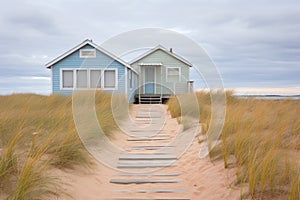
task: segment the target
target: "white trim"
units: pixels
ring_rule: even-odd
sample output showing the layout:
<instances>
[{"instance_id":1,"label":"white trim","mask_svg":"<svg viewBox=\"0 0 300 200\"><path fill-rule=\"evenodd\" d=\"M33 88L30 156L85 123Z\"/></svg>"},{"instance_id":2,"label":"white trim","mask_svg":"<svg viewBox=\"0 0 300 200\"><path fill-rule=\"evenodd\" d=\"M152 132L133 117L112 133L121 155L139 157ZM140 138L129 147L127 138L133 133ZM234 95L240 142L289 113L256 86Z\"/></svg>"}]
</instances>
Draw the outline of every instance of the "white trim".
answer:
<instances>
[{"instance_id":1,"label":"white trim","mask_svg":"<svg viewBox=\"0 0 300 200\"><path fill-rule=\"evenodd\" d=\"M161 66L164 64L160 63L140 63L137 65L144 66Z\"/></svg>"},{"instance_id":2,"label":"white trim","mask_svg":"<svg viewBox=\"0 0 300 200\"><path fill-rule=\"evenodd\" d=\"M181 82L181 68L179 67L166 67L166 82L168 83L177 82ZM180 74L178 74L179 78L178 81L169 81L168 78L168 69L179 69L178 73Z\"/></svg>"},{"instance_id":3,"label":"white trim","mask_svg":"<svg viewBox=\"0 0 300 200\"><path fill-rule=\"evenodd\" d=\"M132 70L137 74L138 74L136 70L134 69L127 63L120 58L109 52L103 48L92 42L91 40L87 39L78 45L74 47L68 51L51 61L45 65L47 67L45 68L50 68L55 64L66 57L78 50L84 46L88 44L101 52L112 58L112 59L117 61L124 65L126 67Z\"/></svg>"},{"instance_id":4,"label":"white trim","mask_svg":"<svg viewBox=\"0 0 300 200\"><path fill-rule=\"evenodd\" d=\"M161 65L160 70L160 92L162 96L163 92L163 88L162 86L163 84L163 79L162 81L163 78L162 73L163 75L162 70L163 72L163 68Z\"/></svg>"},{"instance_id":5,"label":"white trim","mask_svg":"<svg viewBox=\"0 0 300 200\"><path fill-rule=\"evenodd\" d=\"M125 93L127 96L128 90L127 92L128 88L128 79L127 81L128 77L127 75L128 73L128 68L125 69L125 75L124 73L125 79Z\"/></svg>"},{"instance_id":6,"label":"white trim","mask_svg":"<svg viewBox=\"0 0 300 200\"><path fill-rule=\"evenodd\" d=\"M174 53L172 53L166 49L166 48L161 45L159 45L157 46L141 55L131 61L130 64L131 65L135 63L145 57L154 52L158 50L162 50L163 51L169 55L184 63L189 66L192 67L192 64L188 61L180 56Z\"/></svg>"},{"instance_id":7,"label":"white trim","mask_svg":"<svg viewBox=\"0 0 300 200\"><path fill-rule=\"evenodd\" d=\"M129 88L131 91L134 87L134 81L133 77L133 73L129 68L129 73L128 77L129 81Z\"/></svg>"},{"instance_id":8,"label":"white trim","mask_svg":"<svg viewBox=\"0 0 300 200\"><path fill-rule=\"evenodd\" d=\"M60 76L59 74L60 80L59 78L60 86L60 90L74 90L75 80L76 75L75 77L74 73L75 75L74 71L76 68L60 68ZM67 88L63 87L63 73L61 73L65 70L73 71L73 86L72 88Z\"/></svg>"},{"instance_id":9,"label":"white trim","mask_svg":"<svg viewBox=\"0 0 300 200\"><path fill-rule=\"evenodd\" d=\"M96 58L96 49L80 49L79 56L81 58ZM83 56L82 53L83 52L85 51L89 51L93 52L93 55L91 56Z\"/></svg>"},{"instance_id":10,"label":"white trim","mask_svg":"<svg viewBox=\"0 0 300 200\"><path fill-rule=\"evenodd\" d=\"M59 74L60 80L59 78L60 86L60 90L68 90L80 89L84 89L103 90L118 90L118 69L116 68L60 68L60 76ZM101 71L101 87L99 88L91 88L90 85L90 71L92 70L97 70ZM115 87L113 88L105 88L104 85L104 71L106 71L107 70L111 70L115 71ZM77 70L83 70L87 71L87 87L85 88L77 88ZM63 85L63 79L62 72L65 70L73 71L73 87L68 88L64 88Z\"/></svg>"},{"instance_id":11,"label":"white trim","mask_svg":"<svg viewBox=\"0 0 300 200\"><path fill-rule=\"evenodd\" d=\"M53 70L51 70L51 77L50 75L51 79L51 88L52 94L54 92L54 88L53 79Z\"/></svg>"},{"instance_id":12,"label":"white trim","mask_svg":"<svg viewBox=\"0 0 300 200\"><path fill-rule=\"evenodd\" d=\"M154 94L156 94L156 67L154 66L146 66L148 67L152 67L154 70L154 83L153 81L154 87ZM143 67L144 72L143 87L143 93L146 94L145 91L146 78L145 75L146 75L145 70L146 67Z\"/></svg>"}]
</instances>

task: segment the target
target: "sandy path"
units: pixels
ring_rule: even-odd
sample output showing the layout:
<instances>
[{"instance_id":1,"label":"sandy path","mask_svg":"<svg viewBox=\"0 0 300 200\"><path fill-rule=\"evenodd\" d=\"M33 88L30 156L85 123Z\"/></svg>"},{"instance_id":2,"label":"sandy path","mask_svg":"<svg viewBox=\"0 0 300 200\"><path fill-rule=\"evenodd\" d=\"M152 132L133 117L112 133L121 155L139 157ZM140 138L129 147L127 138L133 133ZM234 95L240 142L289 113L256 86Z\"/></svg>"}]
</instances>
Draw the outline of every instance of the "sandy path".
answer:
<instances>
[{"instance_id":1,"label":"sandy path","mask_svg":"<svg viewBox=\"0 0 300 200\"><path fill-rule=\"evenodd\" d=\"M180 197L185 198L187 197L194 200L203 199L239 199L239 190L228 188L229 184L233 177L233 172L224 169L222 161L210 162L208 158L200 160L198 157L199 145L195 139L193 143L190 147L176 163L176 166L167 167L155 172L156 173L165 173L180 172L179 178L183 180L182 182L176 184L174 188L184 189L184 192L174 193L169 193L167 197ZM104 165L96 162L95 166L90 170L79 168L74 170L62 171L58 170L54 173L63 178L61 180L68 183L63 190L72 196L62 195L61 199L80 199L98 200L107 199L114 197L120 197L120 194L115 191L126 190L129 188L133 191L146 188L148 190L160 188L165 188L170 186L162 183L156 184L151 184L149 183L143 184L121 185L109 183L111 179L116 177L120 172L119 172ZM163 129L170 133L171 138L174 138L176 133L180 128L176 119L172 119L166 112L165 115L166 122ZM115 133L116 137L113 141L118 146L126 149L130 144L132 147L132 142L127 141L128 136L119 131ZM138 193L126 192L126 198L147 197L165 197L165 194ZM144 107L144 105L134 105L132 109L132 114L133 116L137 114L138 110ZM139 141L139 145L148 145L152 143L156 145L162 145L162 141L149 142ZM158 105L162 108L166 110L166 105ZM130 152L135 152L132 148ZM122 192L121 196L124 197Z\"/></svg>"}]
</instances>

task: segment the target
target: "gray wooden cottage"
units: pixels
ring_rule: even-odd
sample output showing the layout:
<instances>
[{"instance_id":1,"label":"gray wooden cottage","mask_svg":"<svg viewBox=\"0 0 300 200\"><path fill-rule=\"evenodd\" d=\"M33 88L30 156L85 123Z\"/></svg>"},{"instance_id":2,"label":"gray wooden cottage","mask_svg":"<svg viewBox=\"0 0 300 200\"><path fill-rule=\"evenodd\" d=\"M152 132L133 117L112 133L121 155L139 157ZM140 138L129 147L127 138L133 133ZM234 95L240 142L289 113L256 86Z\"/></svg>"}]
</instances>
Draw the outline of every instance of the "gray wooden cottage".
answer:
<instances>
[{"instance_id":1,"label":"gray wooden cottage","mask_svg":"<svg viewBox=\"0 0 300 200\"><path fill-rule=\"evenodd\" d=\"M123 93L127 95L130 102L149 103L160 103L167 99L172 95L188 93L192 91L193 87L193 82L189 80L189 72L192 64L178 55L170 51L159 45L138 57L129 63L126 62L89 40L85 40L80 44L71 49L45 65L51 70L52 84L52 93L70 94L76 89L84 90L93 89L106 90L104 91Z\"/></svg>"},{"instance_id":2,"label":"gray wooden cottage","mask_svg":"<svg viewBox=\"0 0 300 200\"><path fill-rule=\"evenodd\" d=\"M189 80L190 68L193 65L183 58L173 52L172 49L168 50L163 47L163 46L159 45L152 49L130 62L130 66L136 71L138 72L138 80L139 86L136 91L135 98L140 102L146 102L150 100L154 101L156 100L160 102L164 100L169 98L172 94L182 94L191 92L193 88L193 82Z\"/></svg>"}]
</instances>

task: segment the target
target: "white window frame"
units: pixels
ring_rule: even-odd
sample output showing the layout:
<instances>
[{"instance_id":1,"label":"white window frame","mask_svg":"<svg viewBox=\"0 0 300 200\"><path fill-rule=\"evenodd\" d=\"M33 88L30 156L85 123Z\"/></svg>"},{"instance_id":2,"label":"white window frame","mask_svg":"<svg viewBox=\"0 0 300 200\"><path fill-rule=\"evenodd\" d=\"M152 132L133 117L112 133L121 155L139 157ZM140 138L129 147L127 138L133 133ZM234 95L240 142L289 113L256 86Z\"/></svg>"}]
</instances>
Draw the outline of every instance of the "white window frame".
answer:
<instances>
[{"instance_id":1,"label":"white window frame","mask_svg":"<svg viewBox=\"0 0 300 200\"><path fill-rule=\"evenodd\" d=\"M74 70L72 69L64 69L66 70L61 70L61 80L60 84L61 82L61 87L67 89L72 89L74 86ZM72 75L73 75L72 79L72 83L73 83L72 87L62 87L64 86L63 79L63 72L65 71L72 71Z\"/></svg>"},{"instance_id":2,"label":"white window frame","mask_svg":"<svg viewBox=\"0 0 300 200\"><path fill-rule=\"evenodd\" d=\"M88 89L99 90L118 90L118 69L116 68L61 68L60 71L60 90L72 90L77 89L84 90ZM92 70L100 70L101 72L101 87L97 88L91 88L90 85L90 71ZM113 88L105 88L104 85L104 71L106 71L107 70L114 70L115 72L115 87ZM77 88L77 70L87 70L87 88ZM67 88L63 87L63 72L64 70L71 71L73 71L73 87L69 87Z\"/></svg>"},{"instance_id":3,"label":"white window frame","mask_svg":"<svg viewBox=\"0 0 300 200\"><path fill-rule=\"evenodd\" d=\"M76 85L76 81L75 78L76 77L75 72L75 68L61 68L60 71L60 90L72 90L74 89L74 85ZM69 71L73 71L73 86L71 87L63 87L63 71L66 71L64 70Z\"/></svg>"},{"instance_id":4,"label":"white window frame","mask_svg":"<svg viewBox=\"0 0 300 200\"><path fill-rule=\"evenodd\" d=\"M167 67L166 70L166 82L176 82L178 81L169 81L168 75L169 77L168 73L168 69L178 69L178 74L179 72L178 77L179 75L178 82L182 82L181 81L181 68L179 67Z\"/></svg>"},{"instance_id":5,"label":"white window frame","mask_svg":"<svg viewBox=\"0 0 300 200\"><path fill-rule=\"evenodd\" d=\"M96 56L96 49L80 49L80 58L95 58ZM85 51L92 51L93 53L93 55L91 56L86 56L82 55L82 51L83 53Z\"/></svg>"}]
</instances>

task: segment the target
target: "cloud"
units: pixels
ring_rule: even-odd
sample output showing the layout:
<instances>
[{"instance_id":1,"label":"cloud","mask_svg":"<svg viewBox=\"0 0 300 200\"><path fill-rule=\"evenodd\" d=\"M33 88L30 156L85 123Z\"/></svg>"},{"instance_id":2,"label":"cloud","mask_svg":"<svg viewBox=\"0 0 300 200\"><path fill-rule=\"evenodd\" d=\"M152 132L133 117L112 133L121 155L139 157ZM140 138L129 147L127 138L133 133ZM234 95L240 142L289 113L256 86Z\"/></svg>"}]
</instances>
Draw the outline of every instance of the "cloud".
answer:
<instances>
[{"instance_id":1,"label":"cloud","mask_svg":"<svg viewBox=\"0 0 300 200\"><path fill-rule=\"evenodd\" d=\"M3 2L0 11L0 78L11 77L26 77L35 76L50 77L50 71L44 68L44 64L63 53L87 38L91 38L98 44L121 32L139 28L152 27L160 27L170 29L186 35L204 47L218 68L223 78L226 87L254 87L264 85L270 86L274 85L279 86L291 87L299 82L300 62L300 2L296 0L289 0L285 1L275 0L232 1L224 0L158 1L153 0L113 1L106 0L100 1L91 0L87 2L76 0L54 1L13 0ZM182 49L174 50L183 54L188 52L183 45ZM29 80L28 84L35 85L37 80ZM191 53L190 57L197 56Z\"/></svg>"}]
</instances>

